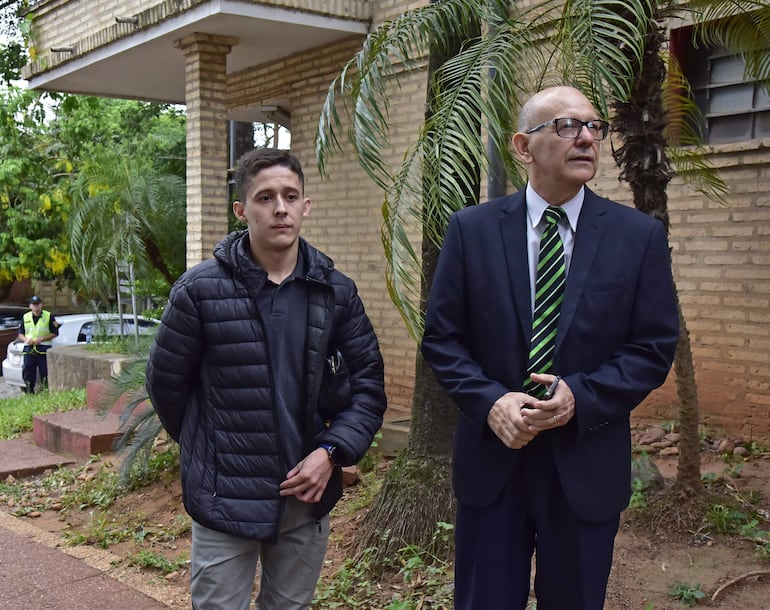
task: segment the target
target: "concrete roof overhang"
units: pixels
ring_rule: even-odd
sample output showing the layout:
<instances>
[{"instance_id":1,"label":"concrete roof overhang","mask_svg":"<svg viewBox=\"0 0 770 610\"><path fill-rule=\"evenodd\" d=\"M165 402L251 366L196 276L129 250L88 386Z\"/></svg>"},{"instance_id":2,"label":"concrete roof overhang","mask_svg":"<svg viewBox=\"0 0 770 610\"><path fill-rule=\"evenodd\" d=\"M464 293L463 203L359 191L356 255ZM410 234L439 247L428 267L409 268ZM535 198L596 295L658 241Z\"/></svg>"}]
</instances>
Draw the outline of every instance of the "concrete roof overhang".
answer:
<instances>
[{"instance_id":1,"label":"concrete roof overhang","mask_svg":"<svg viewBox=\"0 0 770 610\"><path fill-rule=\"evenodd\" d=\"M250 66L263 65L271 61L354 35L365 35L368 31L369 21L327 15L250 2L222 0L204 3L150 26L119 36L107 44L78 56L75 45L72 58L43 69L27 66L29 87L43 90L181 104L185 103L185 58L181 50L174 46L175 41L195 33L233 37L239 40L227 57L227 74L237 72ZM45 49L52 59L58 54ZM247 117L229 117L244 120L255 120Z\"/></svg>"}]
</instances>

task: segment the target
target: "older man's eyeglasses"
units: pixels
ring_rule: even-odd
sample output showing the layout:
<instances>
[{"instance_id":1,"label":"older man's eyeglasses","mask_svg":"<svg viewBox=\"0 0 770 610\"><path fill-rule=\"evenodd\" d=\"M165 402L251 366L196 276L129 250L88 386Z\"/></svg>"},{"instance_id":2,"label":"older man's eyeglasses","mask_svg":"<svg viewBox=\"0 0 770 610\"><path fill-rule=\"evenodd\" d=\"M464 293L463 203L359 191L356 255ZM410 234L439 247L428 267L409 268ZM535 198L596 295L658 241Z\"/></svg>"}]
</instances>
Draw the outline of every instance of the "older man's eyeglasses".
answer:
<instances>
[{"instance_id":1,"label":"older man's eyeglasses","mask_svg":"<svg viewBox=\"0 0 770 610\"><path fill-rule=\"evenodd\" d=\"M574 118L554 118L525 132L530 134L554 124L556 133L560 137L570 139L577 139L582 131L583 127L587 128L595 140L599 141L605 139L609 130L609 123L602 120L594 120L584 121Z\"/></svg>"}]
</instances>

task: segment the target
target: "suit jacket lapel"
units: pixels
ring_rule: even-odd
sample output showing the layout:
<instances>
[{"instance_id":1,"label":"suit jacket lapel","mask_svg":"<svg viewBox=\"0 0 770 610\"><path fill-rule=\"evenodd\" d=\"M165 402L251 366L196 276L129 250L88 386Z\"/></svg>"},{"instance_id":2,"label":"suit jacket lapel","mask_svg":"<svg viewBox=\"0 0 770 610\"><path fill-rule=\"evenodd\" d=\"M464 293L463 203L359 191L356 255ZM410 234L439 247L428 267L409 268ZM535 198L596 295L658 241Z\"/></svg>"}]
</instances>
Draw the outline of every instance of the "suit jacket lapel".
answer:
<instances>
[{"instance_id":1,"label":"suit jacket lapel","mask_svg":"<svg viewBox=\"0 0 770 610\"><path fill-rule=\"evenodd\" d=\"M508 197L501 209L502 213L499 225L509 283L514 306L523 337L529 338L531 334L532 319L527 244L525 192L523 189Z\"/></svg>"},{"instance_id":2,"label":"suit jacket lapel","mask_svg":"<svg viewBox=\"0 0 770 610\"><path fill-rule=\"evenodd\" d=\"M604 226L603 217L605 213L597 196L586 187L585 197L578 221L570 266L566 282L564 298L560 313L555 348L557 352L575 316L576 310L594 260L598 251Z\"/></svg>"}]
</instances>

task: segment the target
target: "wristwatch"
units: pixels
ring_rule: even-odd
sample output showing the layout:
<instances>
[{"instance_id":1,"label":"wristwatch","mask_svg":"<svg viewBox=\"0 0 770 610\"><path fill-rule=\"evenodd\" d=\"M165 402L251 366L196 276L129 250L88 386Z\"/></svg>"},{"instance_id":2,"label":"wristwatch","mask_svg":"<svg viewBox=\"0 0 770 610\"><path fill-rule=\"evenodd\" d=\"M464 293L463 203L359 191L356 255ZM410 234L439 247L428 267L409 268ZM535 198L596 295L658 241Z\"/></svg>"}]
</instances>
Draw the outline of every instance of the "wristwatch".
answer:
<instances>
[{"instance_id":1,"label":"wristwatch","mask_svg":"<svg viewBox=\"0 0 770 610\"><path fill-rule=\"evenodd\" d=\"M337 448L333 445L329 444L321 444L320 447L326 450L328 458L332 463L336 464L334 457L334 454Z\"/></svg>"}]
</instances>

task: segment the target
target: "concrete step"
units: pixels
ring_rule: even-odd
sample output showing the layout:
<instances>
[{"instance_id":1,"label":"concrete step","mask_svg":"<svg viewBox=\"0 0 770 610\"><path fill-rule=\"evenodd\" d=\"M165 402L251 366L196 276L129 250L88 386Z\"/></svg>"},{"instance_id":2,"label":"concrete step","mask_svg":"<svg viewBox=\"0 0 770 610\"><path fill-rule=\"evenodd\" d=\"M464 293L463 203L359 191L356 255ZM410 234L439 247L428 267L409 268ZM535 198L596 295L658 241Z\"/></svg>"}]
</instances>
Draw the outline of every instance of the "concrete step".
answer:
<instances>
[{"instance_id":1,"label":"concrete step","mask_svg":"<svg viewBox=\"0 0 770 610\"><path fill-rule=\"evenodd\" d=\"M5 480L9 475L18 478L28 477L43 473L47 470L73 464L75 460L49 451L36 445L31 438L19 438L0 441L0 480Z\"/></svg>"},{"instance_id":2,"label":"concrete step","mask_svg":"<svg viewBox=\"0 0 770 610\"><path fill-rule=\"evenodd\" d=\"M33 439L38 446L53 452L87 459L91 455L111 452L115 440L121 435L119 417L116 413L101 414L90 408L33 416Z\"/></svg>"},{"instance_id":3,"label":"concrete step","mask_svg":"<svg viewBox=\"0 0 770 610\"><path fill-rule=\"evenodd\" d=\"M125 394L117 396L114 390L110 388L107 382L103 380L89 380L86 385L86 407L102 412L106 411L109 405L109 412L120 415L129 401L129 397ZM152 408L149 401L144 401L134 408L132 417L137 417L144 413Z\"/></svg>"},{"instance_id":4,"label":"concrete step","mask_svg":"<svg viewBox=\"0 0 770 610\"><path fill-rule=\"evenodd\" d=\"M409 417L400 416L391 418L387 416L380 430L381 436L377 441L377 445L376 450L386 456L394 456L401 450L406 448L408 442L410 422Z\"/></svg>"}]
</instances>

